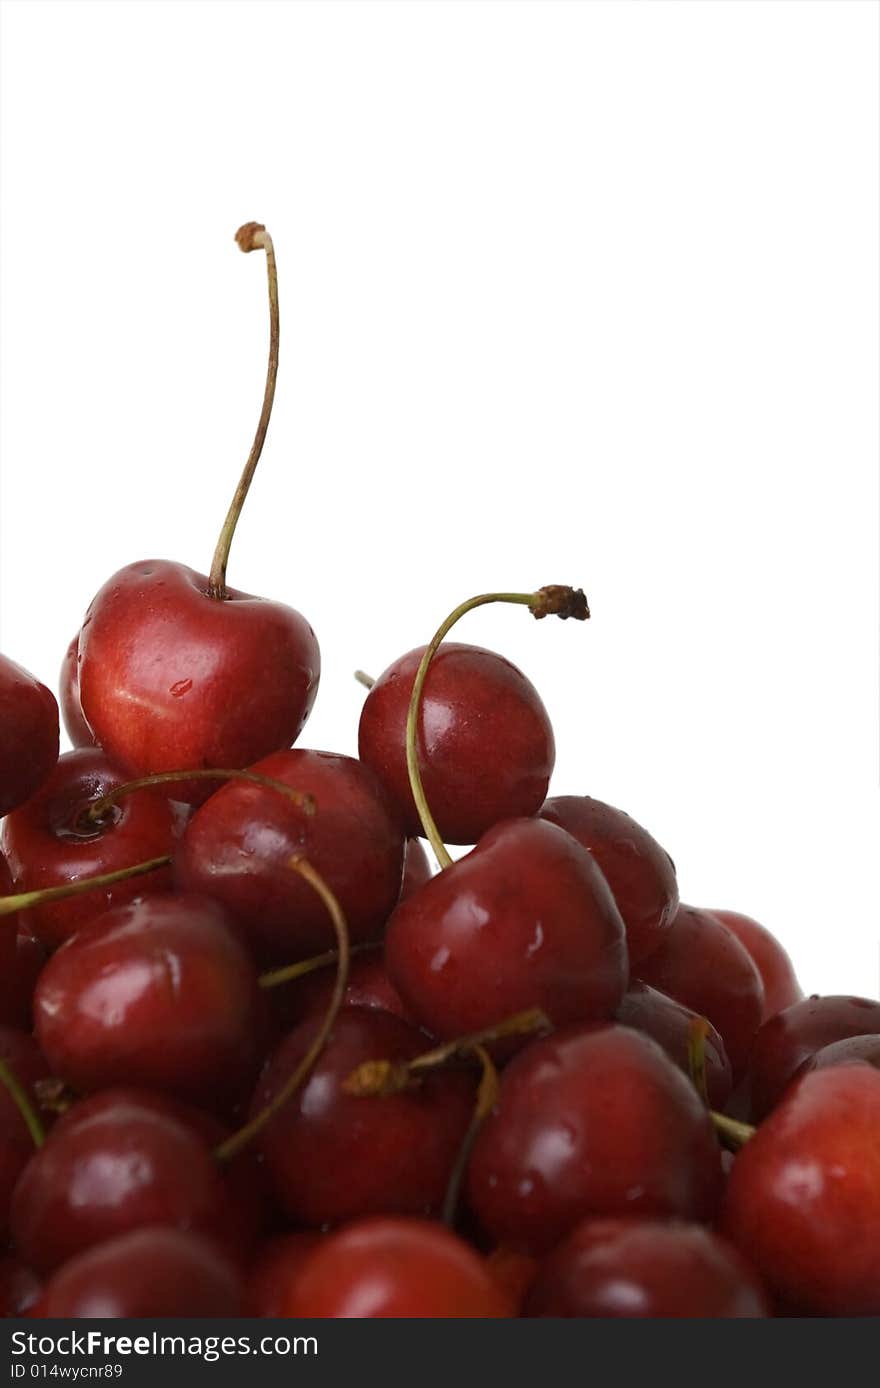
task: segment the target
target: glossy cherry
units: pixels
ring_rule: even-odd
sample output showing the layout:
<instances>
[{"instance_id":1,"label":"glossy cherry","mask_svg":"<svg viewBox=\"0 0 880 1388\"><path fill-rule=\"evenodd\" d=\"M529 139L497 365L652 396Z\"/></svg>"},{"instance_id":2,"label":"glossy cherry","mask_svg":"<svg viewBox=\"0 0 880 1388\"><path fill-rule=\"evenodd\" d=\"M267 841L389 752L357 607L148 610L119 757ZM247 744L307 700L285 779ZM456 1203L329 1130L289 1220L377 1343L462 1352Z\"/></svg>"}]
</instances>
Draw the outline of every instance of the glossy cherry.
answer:
<instances>
[{"instance_id":1,"label":"glossy cherry","mask_svg":"<svg viewBox=\"0 0 880 1388\"><path fill-rule=\"evenodd\" d=\"M715 915L737 938L750 955L761 976L764 987L764 1009L762 1021L802 999L804 995L796 976L791 959L781 944L769 930L751 917L733 911L712 909L711 914Z\"/></svg>"},{"instance_id":2,"label":"glossy cherry","mask_svg":"<svg viewBox=\"0 0 880 1388\"><path fill-rule=\"evenodd\" d=\"M628 1219L586 1219L541 1264L526 1304L525 1315L536 1317L764 1318L770 1314L766 1296L756 1275L732 1246L706 1228L681 1222Z\"/></svg>"},{"instance_id":3,"label":"glossy cherry","mask_svg":"<svg viewBox=\"0 0 880 1388\"><path fill-rule=\"evenodd\" d=\"M629 956L634 968L659 946L671 925L679 903L678 888L674 866L669 856L644 828L623 811L588 796L559 796L547 800L540 811L541 816L572 834L593 856L604 874L625 923Z\"/></svg>"},{"instance_id":4,"label":"glossy cherry","mask_svg":"<svg viewBox=\"0 0 880 1388\"><path fill-rule=\"evenodd\" d=\"M95 739L83 716L79 693L79 635L78 631L69 644L63 660L59 676L59 701L62 720L69 739L74 748L85 747L95 745Z\"/></svg>"},{"instance_id":5,"label":"glossy cherry","mask_svg":"<svg viewBox=\"0 0 880 1388\"><path fill-rule=\"evenodd\" d=\"M47 963L38 981L33 1005L37 1035L54 1074L83 1095L117 1084L143 1085L209 1107L227 1107L253 1083L264 1049L264 1005L256 968L235 927L219 904L199 896L170 893L146 896L97 917L66 942Z\"/></svg>"},{"instance_id":6,"label":"glossy cherry","mask_svg":"<svg viewBox=\"0 0 880 1388\"><path fill-rule=\"evenodd\" d=\"M39 789L49 775L58 757L59 747L59 718L57 702L51 692L23 668L0 654L0 817L25 801Z\"/></svg>"},{"instance_id":7,"label":"glossy cherry","mask_svg":"<svg viewBox=\"0 0 880 1388\"><path fill-rule=\"evenodd\" d=\"M690 1060L689 1043L693 1036L693 1027L702 1020L690 1009L638 980L633 980L616 1013L616 1020L653 1038L686 1075L690 1076ZM707 1098L711 1108L723 1108L733 1088L731 1069L722 1038L710 1023L703 1040Z\"/></svg>"},{"instance_id":8,"label":"glossy cherry","mask_svg":"<svg viewBox=\"0 0 880 1388\"><path fill-rule=\"evenodd\" d=\"M328 1042L305 1084L271 1121L258 1140L276 1196L289 1218L301 1225L318 1227L374 1212L429 1213L440 1209L453 1165L472 1114L476 1084L470 1073L445 1072L426 1075L417 1086L381 1099L357 1097L341 1088L353 1070L366 1060L408 1061L426 1050L425 1036L399 1018L372 1008L345 1008L340 1012ZM271 1101L305 1054L319 1023L315 1020L304 1022L281 1044L260 1079L251 1105L255 1113Z\"/></svg>"},{"instance_id":9,"label":"glossy cherry","mask_svg":"<svg viewBox=\"0 0 880 1388\"><path fill-rule=\"evenodd\" d=\"M590 854L562 829L538 819L510 820L487 832L471 852L433 878L394 910L386 932L385 959L389 977L412 1015L434 1035L446 1039L483 1029L502 1018L532 1007L540 1007L554 1024L612 1016L622 997L628 975L623 923L605 879Z\"/></svg>"},{"instance_id":10,"label":"glossy cherry","mask_svg":"<svg viewBox=\"0 0 880 1388\"><path fill-rule=\"evenodd\" d=\"M709 1019L721 1036L736 1080L745 1067L751 1045L762 1019L764 1007L763 985L760 974L751 957L735 936L710 913L682 904L662 944L640 967L641 980Z\"/></svg>"},{"instance_id":11,"label":"glossy cherry","mask_svg":"<svg viewBox=\"0 0 880 1388\"><path fill-rule=\"evenodd\" d=\"M173 806L160 789L146 789L126 797L95 820L87 814L94 800L125 783L126 775L98 748L82 748L62 756L44 786L28 803L7 817L2 827L2 841L17 892L43 889L106 873L171 853L179 823ZM154 892L171 888L170 869L159 869L146 879L136 878L61 901L37 905L21 917L46 946L54 947L104 910L131 900L146 890Z\"/></svg>"},{"instance_id":12,"label":"glossy cherry","mask_svg":"<svg viewBox=\"0 0 880 1388\"><path fill-rule=\"evenodd\" d=\"M810 997L794 1004L765 1022L756 1036L749 1064L753 1120L760 1121L770 1112L802 1065L815 1053L829 1044L859 1035L880 1034L880 1001L858 997L829 995Z\"/></svg>"},{"instance_id":13,"label":"glossy cherry","mask_svg":"<svg viewBox=\"0 0 880 1388\"><path fill-rule=\"evenodd\" d=\"M697 1220L712 1218L721 1191L721 1159L708 1112L692 1085L653 1040L619 1024L568 1027L532 1043L509 1063L502 1076L499 1101L479 1133L471 1158L467 1186L469 1204L490 1236L530 1252L550 1250L586 1215L674 1215Z\"/></svg>"},{"instance_id":14,"label":"glossy cherry","mask_svg":"<svg viewBox=\"0 0 880 1388\"><path fill-rule=\"evenodd\" d=\"M502 1318L512 1315L510 1305L481 1258L467 1244L438 1223L413 1218L375 1217L358 1221L328 1236L312 1254L294 1283L283 1313L290 1317L343 1318Z\"/></svg>"},{"instance_id":15,"label":"glossy cherry","mask_svg":"<svg viewBox=\"0 0 880 1388\"><path fill-rule=\"evenodd\" d=\"M403 868L404 840L384 791L368 768L353 758L326 752L294 749L263 758L252 769L313 797L315 809L312 814L276 791L249 783L231 782L217 790L190 820L175 855L175 876L182 889L213 895L235 916L260 954L286 964L332 946L335 938L324 905L309 884L289 869L292 855L304 853L340 901L353 942L378 936L400 895Z\"/></svg>"},{"instance_id":16,"label":"glossy cherry","mask_svg":"<svg viewBox=\"0 0 880 1388\"><path fill-rule=\"evenodd\" d=\"M779 1297L809 1314L837 1316L880 1315L880 1072L868 1065L857 1064L814 1071L798 1080L736 1156L722 1206L721 1227Z\"/></svg>"}]
</instances>

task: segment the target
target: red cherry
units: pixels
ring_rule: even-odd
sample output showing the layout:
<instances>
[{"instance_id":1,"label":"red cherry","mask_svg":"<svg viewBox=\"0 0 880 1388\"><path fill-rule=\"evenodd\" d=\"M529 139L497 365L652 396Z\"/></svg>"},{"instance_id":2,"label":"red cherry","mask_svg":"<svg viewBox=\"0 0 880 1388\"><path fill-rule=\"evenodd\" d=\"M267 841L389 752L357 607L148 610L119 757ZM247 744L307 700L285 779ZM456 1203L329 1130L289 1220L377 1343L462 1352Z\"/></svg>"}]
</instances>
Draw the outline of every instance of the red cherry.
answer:
<instances>
[{"instance_id":1,"label":"red cherry","mask_svg":"<svg viewBox=\"0 0 880 1388\"><path fill-rule=\"evenodd\" d=\"M714 916L705 911L682 904L663 943L640 967L641 980L708 1019L721 1035L736 1080L742 1072L763 1014L764 998L761 976L751 957L735 936Z\"/></svg>"},{"instance_id":2,"label":"red cherry","mask_svg":"<svg viewBox=\"0 0 880 1388\"><path fill-rule=\"evenodd\" d=\"M429 858L421 840L417 838L408 838L405 844L403 878L400 893L400 901L413 894L417 889L431 878L433 874Z\"/></svg>"},{"instance_id":3,"label":"red cherry","mask_svg":"<svg viewBox=\"0 0 880 1388\"><path fill-rule=\"evenodd\" d=\"M53 1072L79 1093L89 1093L116 1084L142 1085L208 1106L227 1106L253 1082L262 1054L264 1006L255 966L223 908L207 898L171 893L144 897L100 915L67 941L48 962L38 981L34 1002L36 1032Z\"/></svg>"},{"instance_id":4,"label":"red cherry","mask_svg":"<svg viewBox=\"0 0 880 1388\"><path fill-rule=\"evenodd\" d=\"M25 801L39 789L49 775L57 760L59 748L59 719L57 703L51 692L24 669L0 654L0 817Z\"/></svg>"},{"instance_id":5,"label":"red cherry","mask_svg":"<svg viewBox=\"0 0 880 1388\"><path fill-rule=\"evenodd\" d=\"M438 1223L412 1218L375 1217L358 1221L323 1239L293 1284L284 1312L287 1317L346 1318L503 1318L511 1316L511 1308L484 1263L469 1246Z\"/></svg>"},{"instance_id":6,"label":"red cherry","mask_svg":"<svg viewBox=\"0 0 880 1388\"><path fill-rule=\"evenodd\" d=\"M692 1010L637 980L633 980L616 1013L616 1020L628 1027L646 1034L656 1041L683 1072L690 1077L689 1043L693 1025L701 1019ZM723 1109L732 1089L731 1067L722 1040L716 1029L709 1024L704 1043L707 1097L711 1108Z\"/></svg>"},{"instance_id":7,"label":"red cherry","mask_svg":"<svg viewBox=\"0 0 880 1388\"><path fill-rule=\"evenodd\" d=\"M268 997L276 1020L288 1030L308 1018L325 1015L329 1005L335 984L335 970L329 966L309 973L289 983L268 989ZM393 1014L414 1025L413 1021L388 976L381 951L372 949L353 958L350 965L344 1000L344 1006L376 1008Z\"/></svg>"},{"instance_id":8,"label":"red cherry","mask_svg":"<svg viewBox=\"0 0 880 1388\"><path fill-rule=\"evenodd\" d=\"M520 1315L539 1266L538 1260L507 1245L498 1245L487 1257L486 1266L511 1307Z\"/></svg>"},{"instance_id":9,"label":"red cherry","mask_svg":"<svg viewBox=\"0 0 880 1388\"><path fill-rule=\"evenodd\" d=\"M799 1069L815 1053L830 1043L856 1036L880 1033L880 1001L864 998L832 995L822 997L814 996L796 1003L765 1022L756 1036L749 1063L752 1111L755 1120L760 1121L772 1110Z\"/></svg>"},{"instance_id":10,"label":"red cherry","mask_svg":"<svg viewBox=\"0 0 880 1388\"><path fill-rule=\"evenodd\" d=\"M249 783L231 782L217 791L191 818L175 855L175 873L182 888L211 895L230 909L261 953L285 963L334 945L334 937L325 906L309 884L289 869L291 856L304 853L340 901L352 941L370 939L380 934L401 890L404 843L387 798L372 773L355 759L333 753L296 749L268 756L251 769L314 797L314 815L275 791Z\"/></svg>"},{"instance_id":11,"label":"red cherry","mask_svg":"<svg viewBox=\"0 0 880 1388\"><path fill-rule=\"evenodd\" d=\"M814 1071L800 1078L736 1156L722 1207L721 1227L781 1298L813 1315L849 1316L880 1315L880 1072L866 1064Z\"/></svg>"},{"instance_id":12,"label":"red cherry","mask_svg":"<svg viewBox=\"0 0 880 1388\"><path fill-rule=\"evenodd\" d=\"M396 908L387 926L385 959L389 977L413 1016L435 1036L446 1039L480 1030L507 1016L537 1006L556 1024L611 1016L621 1000L628 976L623 924L605 879L590 855L569 834L539 819L511 820L489 831L469 854L441 872Z\"/></svg>"},{"instance_id":13,"label":"red cherry","mask_svg":"<svg viewBox=\"0 0 880 1388\"><path fill-rule=\"evenodd\" d=\"M871 1065L880 1070L880 1034L851 1037L828 1045L813 1054L797 1071L798 1077L815 1070L859 1063Z\"/></svg>"},{"instance_id":14,"label":"red cherry","mask_svg":"<svg viewBox=\"0 0 880 1388\"><path fill-rule=\"evenodd\" d=\"M17 931L10 919L0 922L4 940L0 947L0 1023L30 1031L32 1024L32 1000L37 978L45 962L46 950L25 925L19 924ZM0 868L0 882L4 891L11 883L10 879L3 880L4 874ZM14 939L14 950L9 950L9 943Z\"/></svg>"},{"instance_id":15,"label":"red cherry","mask_svg":"<svg viewBox=\"0 0 880 1388\"><path fill-rule=\"evenodd\" d=\"M447 1183L472 1113L475 1087L468 1074L449 1072L427 1074L417 1086L387 1097L367 1098L347 1094L341 1086L355 1068L366 1060L407 1061L425 1051L425 1036L400 1019L376 1009L348 1008L341 1010L325 1048L304 1085L274 1117L259 1138L276 1197L289 1217L301 1225L320 1227L371 1212L429 1213L441 1207ZM260 1080L251 1106L258 1113L274 1098L305 1054L320 1023L316 1019L303 1023L279 1047Z\"/></svg>"},{"instance_id":16,"label":"red cherry","mask_svg":"<svg viewBox=\"0 0 880 1388\"><path fill-rule=\"evenodd\" d=\"M516 666L492 650L446 641L433 657L424 685L419 722L418 750L424 790L442 839L449 843L471 844L502 819L535 814L543 802L555 760L554 738L548 715L533 685ZM375 682L364 703L359 726L359 755L378 775L395 801L407 834L419 835L424 831L410 790L405 747L407 713L417 670L426 647L419 647L396 660Z\"/></svg>"},{"instance_id":17,"label":"red cherry","mask_svg":"<svg viewBox=\"0 0 880 1388\"><path fill-rule=\"evenodd\" d=\"M63 755L43 788L26 804L6 818L1 835L17 893L67 884L171 853L177 818L170 802L160 790L146 789L126 797L93 822L86 817L91 802L126 782L125 774L98 748L85 748ZM48 947L55 947L98 914L144 893L145 881L137 878L57 902L46 903L30 908L23 920ZM171 888L170 870L162 868L149 876L150 892Z\"/></svg>"},{"instance_id":18,"label":"red cherry","mask_svg":"<svg viewBox=\"0 0 880 1388\"><path fill-rule=\"evenodd\" d=\"M284 1315L284 1307L291 1294L293 1285L313 1251L322 1242L322 1236L314 1230L281 1235L267 1241L259 1250L247 1274L245 1299L247 1315L262 1318L277 1318Z\"/></svg>"},{"instance_id":19,"label":"red cherry","mask_svg":"<svg viewBox=\"0 0 880 1388\"><path fill-rule=\"evenodd\" d=\"M28 1315L38 1300L41 1292L41 1285L38 1276L14 1255L9 1254L0 1257L0 1318L22 1317Z\"/></svg>"},{"instance_id":20,"label":"red cherry","mask_svg":"<svg viewBox=\"0 0 880 1388\"><path fill-rule=\"evenodd\" d=\"M770 1314L760 1281L733 1247L707 1229L685 1223L628 1219L584 1220L540 1266L526 1308L526 1316L548 1317L763 1318Z\"/></svg>"},{"instance_id":21,"label":"red cherry","mask_svg":"<svg viewBox=\"0 0 880 1388\"><path fill-rule=\"evenodd\" d=\"M18 1180L12 1200L11 1225L16 1249L37 1271L50 1271L82 1251L116 1235L150 1225L192 1229L221 1238L227 1219L227 1188L207 1146L193 1129L171 1116L120 1091L108 1091L71 1108L54 1126L44 1145L31 1158Z\"/></svg>"},{"instance_id":22,"label":"red cherry","mask_svg":"<svg viewBox=\"0 0 880 1388\"><path fill-rule=\"evenodd\" d=\"M648 832L623 811L587 796L564 796L547 799L539 815L569 832L592 854L605 876L625 924L629 956L634 967L658 947L672 924L679 902L677 881L672 860Z\"/></svg>"},{"instance_id":23,"label":"red cherry","mask_svg":"<svg viewBox=\"0 0 880 1388\"><path fill-rule=\"evenodd\" d=\"M720 1152L707 1111L692 1085L652 1040L627 1028L615 1024L570 1027L532 1043L511 1061L503 1073L498 1103L477 1137L468 1174L468 1200L483 1227L495 1238L534 1253L551 1248L588 1214L678 1215L692 1220L712 1217L722 1186Z\"/></svg>"},{"instance_id":24,"label":"red cherry","mask_svg":"<svg viewBox=\"0 0 880 1388\"><path fill-rule=\"evenodd\" d=\"M242 1315L244 1295L239 1273L212 1243L189 1232L163 1228L151 1228L132 1231L91 1248L69 1261L50 1278L32 1314L40 1318L86 1318L233 1317Z\"/></svg>"},{"instance_id":25,"label":"red cherry","mask_svg":"<svg viewBox=\"0 0 880 1388\"><path fill-rule=\"evenodd\" d=\"M73 748L87 747L95 744L95 739L83 715L79 692L79 635L78 631L69 644L63 660L59 677L60 708L64 726Z\"/></svg>"},{"instance_id":26,"label":"red cherry","mask_svg":"<svg viewBox=\"0 0 880 1388\"><path fill-rule=\"evenodd\" d=\"M764 1011L762 1021L802 999L804 995L796 977L790 957L776 938L766 928L750 917L732 911L712 909L711 913L734 934L749 954L761 975L764 988Z\"/></svg>"}]
</instances>

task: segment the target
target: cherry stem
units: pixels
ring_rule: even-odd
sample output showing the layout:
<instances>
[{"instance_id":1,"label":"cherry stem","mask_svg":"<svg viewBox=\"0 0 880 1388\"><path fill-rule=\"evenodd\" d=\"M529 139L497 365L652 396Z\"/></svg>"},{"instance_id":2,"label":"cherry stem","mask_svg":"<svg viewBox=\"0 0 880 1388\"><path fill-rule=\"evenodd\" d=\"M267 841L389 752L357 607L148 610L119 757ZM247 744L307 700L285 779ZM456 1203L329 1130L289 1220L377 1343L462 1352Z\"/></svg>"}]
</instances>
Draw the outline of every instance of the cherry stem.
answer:
<instances>
[{"instance_id":1,"label":"cherry stem","mask_svg":"<svg viewBox=\"0 0 880 1388\"><path fill-rule=\"evenodd\" d=\"M533 1008L513 1015L486 1029L454 1039L416 1057L409 1061L369 1060L361 1063L348 1075L342 1085L344 1092L357 1097L387 1096L405 1090L423 1072L439 1068L454 1059L468 1056L480 1047L509 1037L527 1035L550 1029L550 1023L545 1013L539 1008Z\"/></svg>"},{"instance_id":2,"label":"cherry stem","mask_svg":"<svg viewBox=\"0 0 880 1388\"><path fill-rule=\"evenodd\" d=\"M262 974L257 981L262 989L270 989L294 981L313 972L335 963L338 959L338 950L329 950L323 953ZM380 948L380 941L371 941L351 945L349 951L351 956Z\"/></svg>"},{"instance_id":3,"label":"cherry stem","mask_svg":"<svg viewBox=\"0 0 880 1388\"><path fill-rule=\"evenodd\" d=\"M28 1095L12 1069L5 1060L0 1059L0 1080L6 1088L17 1107L37 1148L41 1148L45 1141L45 1130Z\"/></svg>"},{"instance_id":4,"label":"cherry stem","mask_svg":"<svg viewBox=\"0 0 880 1388\"><path fill-rule=\"evenodd\" d=\"M214 1154L218 1162L226 1162L233 1158L251 1142L289 1101L308 1077L324 1049L344 1000L348 979L350 960L349 934L346 919L338 900L324 879L305 858L295 856L289 862L289 866L300 874L314 889L325 905L337 936L337 967L335 985L321 1025L305 1055L277 1095L251 1120L216 1148Z\"/></svg>"},{"instance_id":5,"label":"cherry stem","mask_svg":"<svg viewBox=\"0 0 880 1388\"><path fill-rule=\"evenodd\" d=\"M426 799L418 762L417 733L423 688L432 659L448 633L463 616L481 606L498 603L526 606L537 620L549 615L584 620L589 617L589 608L583 590L561 585L549 585L531 593L488 593L472 598L461 604L442 623L425 649L413 683L406 724L406 759L411 791L424 830L442 870L451 866L453 861L442 840Z\"/></svg>"},{"instance_id":6,"label":"cherry stem","mask_svg":"<svg viewBox=\"0 0 880 1388\"><path fill-rule=\"evenodd\" d=\"M367 689L372 689L375 683L375 678L362 670L359 669L354 672L354 679Z\"/></svg>"},{"instance_id":7,"label":"cherry stem","mask_svg":"<svg viewBox=\"0 0 880 1388\"><path fill-rule=\"evenodd\" d=\"M708 1104L708 1095L706 1065L706 1042L709 1026L708 1020L702 1016L692 1018L689 1025L687 1045L688 1068L691 1080L704 1103Z\"/></svg>"},{"instance_id":8,"label":"cherry stem","mask_svg":"<svg viewBox=\"0 0 880 1388\"><path fill-rule=\"evenodd\" d=\"M262 408L253 444L217 542L210 571L208 592L210 597L220 600L227 599L226 572L232 539L258 463L261 455L273 406L278 368L280 329L277 270L272 238L263 225L252 222L241 226L234 236L239 248L246 253L259 249L265 250L267 270L270 319L270 339L267 374Z\"/></svg>"},{"instance_id":9,"label":"cherry stem","mask_svg":"<svg viewBox=\"0 0 880 1388\"><path fill-rule=\"evenodd\" d=\"M49 888L0 897L0 917L78 895L89 890L101 888L148 873L169 865L172 860L168 854L126 868Z\"/></svg>"},{"instance_id":10,"label":"cherry stem","mask_svg":"<svg viewBox=\"0 0 880 1388\"><path fill-rule=\"evenodd\" d=\"M227 769L196 769L156 773L133 780L105 793L93 802L81 818L92 823L100 820L107 810L119 800L136 791L164 784L192 780L240 780L278 791L296 804L309 816L315 813L315 800L310 794L299 792L282 781L249 770Z\"/></svg>"},{"instance_id":11,"label":"cherry stem","mask_svg":"<svg viewBox=\"0 0 880 1388\"><path fill-rule=\"evenodd\" d=\"M757 1130L754 1126L733 1119L723 1114L710 1110L710 1116L717 1133L726 1140L728 1146L736 1150L743 1146L746 1142L752 1138Z\"/></svg>"},{"instance_id":12,"label":"cherry stem","mask_svg":"<svg viewBox=\"0 0 880 1388\"><path fill-rule=\"evenodd\" d=\"M461 1144L447 1185L442 1212L442 1219L448 1227L454 1228L461 1187L473 1147L482 1125L497 1102L500 1085L498 1073L490 1055L482 1045L477 1044L472 1049L482 1065L482 1073L477 1093L474 1112Z\"/></svg>"}]
</instances>

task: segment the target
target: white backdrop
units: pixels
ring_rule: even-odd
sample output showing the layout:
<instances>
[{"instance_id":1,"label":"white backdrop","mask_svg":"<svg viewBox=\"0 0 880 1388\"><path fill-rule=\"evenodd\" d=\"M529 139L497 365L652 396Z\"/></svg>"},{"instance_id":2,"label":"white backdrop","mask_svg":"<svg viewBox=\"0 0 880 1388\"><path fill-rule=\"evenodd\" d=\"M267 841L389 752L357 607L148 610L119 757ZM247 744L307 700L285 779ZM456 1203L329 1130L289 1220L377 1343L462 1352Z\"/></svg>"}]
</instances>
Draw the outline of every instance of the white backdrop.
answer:
<instances>
[{"instance_id":1,"label":"white backdrop","mask_svg":"<svg viewBox=\"0 0 880 1388\"><path fill-rule=\"evenodd\" d=\"M229 565L232 585L292 602L312 620L324 650L323 686L303 743L353 752L362 691L351 678L422 642L457 601L488 588L582 583L595 614L586 628L532 622L517 608L472 615L460 638L504 649L538 684L558 731L557 793L589 792L629 809L674 855L685 900L752 912L784 939L809 990L878 993L880 914L878 754L878 7L872 3L236 3L43 3L3 5L2 292L2 649L50 682L93 591L121 564L160 555L205 568L255 426L265 367L265 261L237 253L231 235L243 220L265 220L275 238L282 284L282 357L276 417Z\"/></svg>"}]
</instances>

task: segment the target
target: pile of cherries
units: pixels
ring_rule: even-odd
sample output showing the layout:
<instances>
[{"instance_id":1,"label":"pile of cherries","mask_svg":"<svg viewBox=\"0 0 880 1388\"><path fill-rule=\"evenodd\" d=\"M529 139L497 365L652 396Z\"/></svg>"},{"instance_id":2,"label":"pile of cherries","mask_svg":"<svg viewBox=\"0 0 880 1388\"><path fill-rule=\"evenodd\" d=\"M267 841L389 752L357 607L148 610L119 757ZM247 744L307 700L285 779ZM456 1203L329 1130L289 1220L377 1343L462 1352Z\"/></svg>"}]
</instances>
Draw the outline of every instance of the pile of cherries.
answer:
<instances>
[{"instance_id":1,"label":"pile of cherries","mask_svg":"<svg viewBox=\"0 0 880 1388\"><path fill-rule=\"evenodd\" d=\"M0 657L0 1234L0 1301L7 1316L566 1317L732 1317L880 1315L880 1002L850 997L803 997L785 951L761 925L742 915L681 905L673 859L625 812L588 796L547 796L555 759L552 726L534 686L500 654L446 639L461 616L493 600L576 621L589 616L583 593L566 587L483 595L457 607L427 646L406 653L371 684L360 719L358 758L294 746L316 697L320 658L314 633L298 612L226 586L228 547L268 427L279 357L275 253L265 228L249 223L237 241L267 256L271 332L267 388L256 438L208 575L155 559L118 571L95 596L62 666L61 709L74 750L59 755L59 711L52 693L17 665ZM445 845L473 846L454 862ZM440 865L432 875L423 837Z\"/></svg>"}]
</instances>

